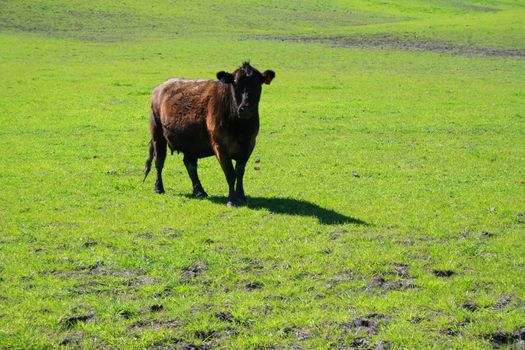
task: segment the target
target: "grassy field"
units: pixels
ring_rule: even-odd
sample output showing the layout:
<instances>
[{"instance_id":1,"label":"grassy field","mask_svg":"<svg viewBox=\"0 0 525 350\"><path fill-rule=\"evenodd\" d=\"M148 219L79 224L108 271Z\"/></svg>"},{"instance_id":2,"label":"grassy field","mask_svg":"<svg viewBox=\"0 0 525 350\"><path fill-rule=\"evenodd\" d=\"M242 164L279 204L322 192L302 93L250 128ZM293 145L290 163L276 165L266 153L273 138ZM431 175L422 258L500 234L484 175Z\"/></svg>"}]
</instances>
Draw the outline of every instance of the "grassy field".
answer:
<instances>
[{"instance_id":1,"label":"grassy field","mask_svg":"<svg viewBox=\"0 0 525 350\"><path fill-rule=\"evenodd\" d=\"M225 349L465 349L522 348L525 343L525 2L507 0L463 1L284 1L125 1L0 0L0 349ZM149 94L157 84L171 77L214 78L217 71L235 69L246 59L260 70L273 69L277 76L272 85L264 87L260 106L261 130L244 178L249 207L230 209L226 207L227 184L215 158L200 160L200 175L210 199L191 199L191 184L179 154L167 157L164 196L153 193L153 176L141 183L149 139Z\"/></svg>"}]
</instances>

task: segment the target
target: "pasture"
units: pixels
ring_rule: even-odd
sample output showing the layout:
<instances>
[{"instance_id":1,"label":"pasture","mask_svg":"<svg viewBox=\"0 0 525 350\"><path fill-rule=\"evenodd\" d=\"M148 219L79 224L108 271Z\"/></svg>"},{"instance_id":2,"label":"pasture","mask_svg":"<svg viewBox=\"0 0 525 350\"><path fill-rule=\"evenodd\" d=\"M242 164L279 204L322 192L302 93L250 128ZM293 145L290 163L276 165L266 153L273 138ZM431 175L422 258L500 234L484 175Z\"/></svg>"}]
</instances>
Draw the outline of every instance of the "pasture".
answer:
<instances>
[{"instance_id":1,"label":"pasture","mask_svg":"<svg viewBox=\"0 0 525 350\"><path fill-rule=\"evenodd\" d=\"M0 349L446 349L521 348L525 337L525 18L525 3L511 0L367 1L153 1L0 0ZM227 183L215 157L199 161L200 178L210 197L202 200L190 198L191 184L179 154L168 155L164 172L165 195L153 193L154 176L141 183L150 140L148 118L151 89L171 77L214 79L217 71L234 71L245 59L260 70L273 69L277 78L263 90L260 106L261 126L255 150L245 170L246 208L227 208Z\"/></svg>"}]
</instances>

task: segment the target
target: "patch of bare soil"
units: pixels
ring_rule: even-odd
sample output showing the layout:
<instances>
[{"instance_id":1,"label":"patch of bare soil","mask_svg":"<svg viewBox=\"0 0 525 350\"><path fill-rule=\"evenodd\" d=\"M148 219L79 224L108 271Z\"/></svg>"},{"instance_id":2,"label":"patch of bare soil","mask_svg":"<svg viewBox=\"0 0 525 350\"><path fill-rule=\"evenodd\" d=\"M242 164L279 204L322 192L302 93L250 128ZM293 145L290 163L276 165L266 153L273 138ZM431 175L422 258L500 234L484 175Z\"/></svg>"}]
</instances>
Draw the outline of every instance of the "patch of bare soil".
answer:
<instances>
[{"instance_id":1,"label":"patch of bare soil","mask_svg":"<svg viewBox=\"0 0 525 350\"><path fill-rule=\"evenodd\" d=\"M406 278L412 278L412 277L409 272L408 267L409 269L408 265L400 263L396 263L393 267L393 272L396 276Z\"/></svg>"},{"instance_id":2,"label":"patch of bare soil","mask_svg":"<svg viewBox=\"0 0 525 350\"><path fill-rule=\"evenodd\" d=\"M519 349L525 348L525 327L521 327L520 329L513 333L509 332L498 332L491 334L485 335L485 338L491 341L491 342L495 348L504 347L520 348Z\"/></svg>"},{"instance_id":3,"label":"patch of bare soil","mask_svg":"<svg viewBox=\"0 0 525 350\"><path fill-rule=\"evenodd\" d=\"M450 270L446 270L432 269L431 271L435 276L440 277L450 277L454 275L455 273L454 271Z\"/></svg>"},{"instance_id":4,"label":"patch of bare soil","mask_svg":"<svg viewBox=\"0 0 525 350\"><path fill-rule=\"evenodd\" d=\"M81 344L85 334L81 332L77 332L79 333L73 333L66 336L61 340L60 345L61 345L74 346L72 345L78 346Z\"/></svg>"},{"instance_id":5,"label":"patch of bare soil","mask_svg":"<svg viewBox=\"0 0 525 350\"><path fill-rule=\"evenodd\" d=\"M495 310L502 310L511 305L513 301L513 297L509 295L501 295L498 299L496 305L492 308Z\"/></svg>"},{"instance_id":6,"label":"patch of bare soil","mask_svg":"<svg viewBox=\"0 0 525 350\"><path fill-rule=\"evenodd\" d=\"M263 286L263 284L255 281L256 282L250 282L245 285L245 289L249 291L258 290L256 289L261 289Z\"/></svg>"},{"instance_id":7,"label":"patch of bare soil","mask_svg":"<svg viewBox=\"0 0 525 350\"><path fill-rule=\"evenodd\" d=\"M462 308L467 310L471 312L473 312L479 309L479 305L475 304L477 303L470 302L466 302L461 305Z\"/></svg>"},{"instance_id":8,"label":"patch of bare soil","mask_svg":"<svg viewBox=\"0 0 525 350\"><path fill-rule=\"evenodd\" d=\"M93 318L94 318L95 314L93 313L89 313L87 314L83 314L75 315L68 317L66 317L60 320L60 324L64 326L66 328L71 328L78 324L79 323L84 323Z\"/></svg>"},{"instance_id":9,"label":"patch of bare soil","mask_svg":"<svg viewBox=\"0 0 525 350\"><path fill-rule=\"evenodd\" d=\"M224 311L219 311L214 314L216 318L222 321L230 322L234 322L236 321L234 317L230 312Z\"/></svg>"},{"instance_id":10,"label":"patch of bare soil","mask_svg":"<svg viewBox=\"0 0 525 350\"><path fill-rule=\"evenodd\" d=\"M387 280L382 277L374 277L368 284L365 288L365 292L379 292L398 291L402 291L410 289L414 289L418 287L413 283L413 280L409 279L403 279Z\"/></svg>"},{"instance_id":11,"label":"patch of bare soil","mask_svg":"<svg viewBox=\"0 0 525 350\"><path fill-rule=\"evenodd\" d=\"M344 333L348 334L349 333L354 336L353 340L350 343L341 341L340 347L345 349L362 350L386 350L391 348L391 342L384 340L380 340L375 343L372 343L369 337L378 334L380 326L383 322L394 319L391 316L378 313L371 313L364 316L358 317L353 319L349 322L344 323L340 325Z\"/></svg>"},{"instance_id":12,"label":"patch of bare soil","mask_svg":"<svg viewBox=\"0 0 525 350\"><path fill-rule=\"evenodd\" d=\"M357 334L361 334L374 335L378 333L381 322L390 320L394 319L391 316L378 313L371 313L364 316L355 318L348 322L343 324L343 329L349 331L347 330L352 330Z\"/></svg>"},{"instance_id":13,"label":"patch of bare soil","mask_svg":"<svg viewBox=\"0 0 525 350\"><path fill-rule=\"evenodd\" d=\"M464 45L448 43L435 40L414 38L410 37L400 37L385 33L385 34L368 35L313 37L311 36L258 36L257 38L261 40L267 40L309 43L320 43L335 47L364 48L372 48L418 51L432 52L441 54L464 55L468 55L490 57L504 57L525 58L525 49L513 48L492 48L470 44Z\"/></svg>"},{"instance_id":14,"label":"patch of bare soil","mask_svg":"<svg viewBox=\"0 0 525 350\"><path fill-rule=\"evenodd\" d=\"M285 337L293 337L300 341L303 341L312 338L312 334L308 331L302 328L296 327L287 327L282 330L282 336Z\"/></svg>"},{"instance_id":15,"label":"patch of bare soil","mask_svg":"<svg viewBox=\"0 0 525 350\"><path fill-rule=\"evenodd\" d=\"M134 322L127 327L130 329L139 330L149 328L158 331L168 328L173 328L178 327L179 323L177 319L169 319L167 320L141 320Z\"/></svg>"},{"instance_id":16,"label":"patch of bare soil","mask_svg":"<svg viewBox=\"0 0 525 350\"><path fill-rule=\"evenodd\" d=\"M182 269L181 278L182 281L187 281L200 276L204 271L208 270L208 268L206 264L202 262L198 262L194 264L187 266Z\"/></svg>"}]
</instances>

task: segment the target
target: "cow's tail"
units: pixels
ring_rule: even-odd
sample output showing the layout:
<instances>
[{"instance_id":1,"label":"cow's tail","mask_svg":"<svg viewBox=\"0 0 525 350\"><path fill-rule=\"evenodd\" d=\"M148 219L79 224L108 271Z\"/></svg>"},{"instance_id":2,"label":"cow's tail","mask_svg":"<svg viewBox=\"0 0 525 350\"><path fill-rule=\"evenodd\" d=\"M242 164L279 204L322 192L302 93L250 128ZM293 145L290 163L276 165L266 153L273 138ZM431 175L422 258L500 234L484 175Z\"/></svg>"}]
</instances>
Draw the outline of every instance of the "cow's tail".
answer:
<instances>
[{"instance_id":1,"label":"cow's tail","mask_svg":"<svg viewBox=\"0 0 525 350\"><path fill-rule=\"evenodd\" d=\"M152 162L154 158L154 149L153 140L150 140L149 151L149 155L147 159L145 164L144 175L143 184L146 179L151 169Z\"/></svg>"}]
</instances>

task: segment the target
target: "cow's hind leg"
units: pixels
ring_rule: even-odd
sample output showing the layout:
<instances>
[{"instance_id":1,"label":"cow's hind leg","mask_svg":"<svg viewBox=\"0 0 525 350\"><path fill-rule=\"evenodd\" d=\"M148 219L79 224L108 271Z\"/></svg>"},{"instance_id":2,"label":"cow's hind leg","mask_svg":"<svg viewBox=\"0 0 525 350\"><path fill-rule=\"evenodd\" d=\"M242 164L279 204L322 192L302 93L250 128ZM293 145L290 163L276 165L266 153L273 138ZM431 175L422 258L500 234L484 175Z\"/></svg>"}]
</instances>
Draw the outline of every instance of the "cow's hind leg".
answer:
<instances>
[{"instance_id":1,"label":"cow's hind leg","mask_svg":"<svg viewBox=\"0 0 525 350\"><path fill-rule=\"evenodd\" d=\"M151 126L150 124L152 138L150 148L150 159L153 153L155 157L155 166L157 173L155 184L154 192L161 194L165 192L163 184L162 176L162 172L166 157L167 149L167 142L164 136L162 128L159 121L152 113L151 118ZM148 161L151 162L151 161L148 157Z\"/></svg>"},{"instance_id":2,"label":"cow's hind leg","mask_svg":"<svg viewBox=\"0 0 525 350\"><path fill-rule=\"evenodd\" d=\"M201 198L207 197L208 195L203 188L199 179L197 169L197 158L192 157L185 155L183 160L189 176L192 182L193 190L192 194L194 197Z\"/></svg>"},{"instance_id":3,"label":"cow's hind leg","mask_svg":"<svg viewBox=\"0 0 525 350\"><path fill-rule=\"evenodd\" d=\"M156 154L155 160L155 164L157 175L155 185L155 192L161 194L165 192L163 184L162 175L163 167L165 162L167 150L167 143L163 137L154 141L155 154Z\"/></svg>"}]
</instances>

